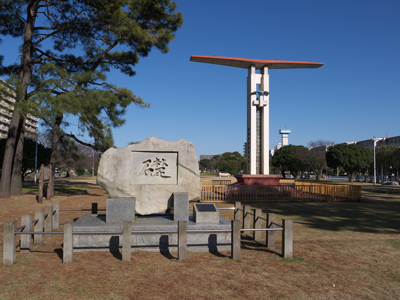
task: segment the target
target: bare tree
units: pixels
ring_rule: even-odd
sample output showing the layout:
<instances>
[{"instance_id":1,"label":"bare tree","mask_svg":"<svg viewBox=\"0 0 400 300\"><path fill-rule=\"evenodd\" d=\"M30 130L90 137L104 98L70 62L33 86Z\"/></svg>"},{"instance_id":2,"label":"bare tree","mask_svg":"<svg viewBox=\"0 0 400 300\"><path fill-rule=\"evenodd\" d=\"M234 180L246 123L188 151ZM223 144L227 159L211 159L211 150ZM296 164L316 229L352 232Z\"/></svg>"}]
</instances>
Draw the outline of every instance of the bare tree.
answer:
<instances>
[{"instance_id":1,"label":"bare tree","mask_svg":"<svg viewBox=\"0 0 400 300\"><path fill-rule=\"evenodd\" d=\"M334 141L318 139L319 140L314 141L310 141L307 146L311 148L315 148L324 147L324 146L328 148L334 145Z\"/></svg>"},{"instance_id":2,"label":"bare tree","mask_svg":"<svg viewBox=\"0 0 400 300\"><path fill-rule=\"evenodd\" d=\"M296 158L311 169L314 173L316 177L316 180L320 180L321 174L323 170L327 165L326 160L326 153L330 147L334 145L334 141L322 140L321 139L316 141L310 141L308 144L309 149L305 148L301 149L301 148L296 151Z\"/></svg>"}]
</instances>

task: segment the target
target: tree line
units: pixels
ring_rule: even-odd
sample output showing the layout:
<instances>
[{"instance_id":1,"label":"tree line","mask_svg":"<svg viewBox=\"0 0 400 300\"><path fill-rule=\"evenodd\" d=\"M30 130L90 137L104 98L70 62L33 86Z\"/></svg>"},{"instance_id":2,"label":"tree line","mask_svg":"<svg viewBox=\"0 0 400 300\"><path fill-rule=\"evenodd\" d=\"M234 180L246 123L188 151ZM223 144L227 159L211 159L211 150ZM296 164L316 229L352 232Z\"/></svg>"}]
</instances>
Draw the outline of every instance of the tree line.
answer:
<instances>
[{"instance_id":1,"label":"tree line","mask_svg":"<svg viewBox=\"0 0 400 300\"><path fill-rule=\"evenodd\" d=\"M308 147L292 145L285 146L276 151L272 159L272 166L278 169L284 177L287 172L290 172L295 178L312 172L319 181L322 173L330 172L335 173L337 168L346 173L351 183L354 177L360 175L364 175L365 182L368 177L374 174L374 160L372 148L366 148L357 144L344 144L334 145L332 141L317 140L319 141L309 143ZM381 180L379 175L386 175L391 176L393 173L396 179L400 178L398 174L400 166L400 148L392 145L383 145L376 148L377 181Z\"/></svg>"},{"instance_id":2,"label":"tree line","mask_svg":"<svg viewBox=\"0 0 400 300\"><path fill-rule=\"evenodd\" d=\"M216 155L211 159L204 159L200 160L199 165L201 169L209 169L207 170L216 169L222 171L226 171L232 175L238 174L241 171L245 171L246 169L247 161L245 157L236 151L234 152L226 152L221 155Z\"/></svg>"},{"instance_id":3,"label":"tree line","mask_svg":"<svg viewBox=\"0 0 400 300\"><path fill-rule=\"evenodd\" d=\"M68 139L99 151L104 151L113 145L112 128L123 126L126 107L132 103L144 109L151 106L128 89L107 82L106 74L113 69L118 70L128 76L135 76L134 66L154 48L166 54L169 50L168 45L183 22L182 14L176 11L177 5L169 0L104 0L100 1L68 0L0 0L0 36L10 36L21 40L20 53L16 54L17 61L10 65L4 65L4 55L0 55L0 75L8 75L7 85L0 86L0 97L11 97L16 100L9 127L8 137L5 146L0 185L0 199L22 194L22 167L25 138L26 114L38 116L51 133L51 149L50 162L53 167L51 174L53 178L61 143L65 143ZM82 140L80 135L72 134L68 129L70 125L66 120L66 116L77 116L80 134L85 132L94 142L88 143ZM50 186L52 194L55 186Z\"/></svg>"},{"instance_id":4,"label":"tree line","mask_svg":"<svg viewBox=\"0 0 400 300\"><path fill-rule=\"evenodd\" d=\"M96 151L91 147L85 146L70 139L59 142L59 148L57 152L57 155L54 160L57 168L63 172L65 172L67 177L72 176L72 171L75 171L79 175L83 175L87 169L92 173L93 166L94 168L95 175L98 168L101 152ZM21 177L23 182L26 177L32 177L35 171L36 165L39 171L42 164L47 165L50 163L52 149L51 148L51 135L40 134L38 137L37 146L35 140L29 138L25 138L24 145L22 163L22 172ZM6 139L0 139L0 161L3 160L5 151Z\"/></svg>"}]
</instances>

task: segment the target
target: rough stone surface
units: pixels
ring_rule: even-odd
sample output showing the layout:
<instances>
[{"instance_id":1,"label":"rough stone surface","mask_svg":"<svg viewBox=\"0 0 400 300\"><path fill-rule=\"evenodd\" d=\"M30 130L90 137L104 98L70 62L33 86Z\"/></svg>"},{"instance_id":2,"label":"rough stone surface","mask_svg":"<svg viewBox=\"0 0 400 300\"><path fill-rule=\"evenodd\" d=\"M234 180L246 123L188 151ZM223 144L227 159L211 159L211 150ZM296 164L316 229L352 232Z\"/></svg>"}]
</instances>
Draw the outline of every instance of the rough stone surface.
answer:
<instances>
[{"instance_id":1,"label":"rough stone surface","mask_svg":"<svg viewBox=\"0 0 400 300\"><path fill-rule=\"evenodd\" d=\"M173 205L173 200L172 193L177 192L185 192L189 193L189 201L199 200L201 193L200 176L196 152L192 143L182 139L170 142L161 140L155 137L150 137L145 140L137 144L130 145L121 149L112 148L106 151L101 157L97 178L97 183L103 187L112 198L117 198L122 197L129 198L136 198L136 213L141 214L148 214L164 212Z\"/></svg>"},{"instance_id":2,"label":"rough stone surface","mask_svg":"<svg viewBox=\"0 0 400 300\"><path fill-rule=\"evenodd\" d=\"M125 221L135 222L135 198L107 198L106 221L108 223L121 223Z\"/></svg>"},{"instance_id":3,"label":"rough stone surface","mask_svg":"<svg viewBox=\"0 0 400 300\"><path fill-rule=\"evenodd\" d=\"M188 193L173 193L174 205L174 221L188 221L189 219L189 198Z\"/></svg>"}]
</instances>

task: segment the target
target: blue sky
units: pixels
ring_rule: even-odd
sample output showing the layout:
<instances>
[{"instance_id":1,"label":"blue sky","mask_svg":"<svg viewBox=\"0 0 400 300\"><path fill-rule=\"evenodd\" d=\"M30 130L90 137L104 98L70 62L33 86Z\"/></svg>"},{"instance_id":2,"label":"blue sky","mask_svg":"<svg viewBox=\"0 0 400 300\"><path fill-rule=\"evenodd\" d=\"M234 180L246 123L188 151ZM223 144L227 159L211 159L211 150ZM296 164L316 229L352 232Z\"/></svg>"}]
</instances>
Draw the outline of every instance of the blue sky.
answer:
<instances>
[{"instance_id":1,"label":"blue sky","mask_svg":"<svg viewBox=\"0 0 400 300\"><path fill-rule=\"evenodd\" d=\"M292 130L289 140L290 144L301 145L319 139L332 140L336 143L347 142L385 136L388 129L390 137L400 135L399 125L400 45L399 31L400 27L400 1L238 1L234 0L204 1L177 0L178 10L183 13L184 23L170 44L170 52L164 55L154 49L148 57L141 59L136 69L136 76L130 77L114 71L108 74L109 81L122 87L127 87L152 105L150 109L141 109L134 106L129 107L124 126L113 131L116 147L125 147L129 141L141 141L152 135L165 140L187 139L195 145L197 154L217 154L236 151L243 152L243 144L246 140L246 86L247 70L188 61L191 55L210 55L255 59L321 62L326 64L318 69L270 70L270 149L280 141L278 130L286 127ZM10 38L4 38L0 48L6 63L17 60L15 48L18 44Z\"/></svg>"}]
</instances>

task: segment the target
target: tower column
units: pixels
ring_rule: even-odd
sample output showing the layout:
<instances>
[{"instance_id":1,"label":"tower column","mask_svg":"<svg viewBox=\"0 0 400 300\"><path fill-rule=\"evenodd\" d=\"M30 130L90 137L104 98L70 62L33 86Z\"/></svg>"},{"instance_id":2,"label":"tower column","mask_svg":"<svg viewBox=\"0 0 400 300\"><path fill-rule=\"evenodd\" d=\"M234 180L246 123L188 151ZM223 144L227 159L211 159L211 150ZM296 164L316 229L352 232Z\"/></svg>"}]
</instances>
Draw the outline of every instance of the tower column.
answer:
<instances>
[{"instance_id":1,"label":"tower column","mask_svg":"<svg viewBox=\"0 0 400 300\"><path fill-rule=\"evenodd\" d=\"M259 75L255 73L255 65L251 65L248 70L247 87L247 136L248 154L248 159L247 170L249 174L257 174L256 172L257 164L256 166L257 146L257 118L256 114L257 112L256 108L253 104L256 99L257 83L257 75Z\"/></svg>"},{"instance_id":2,"label":"tower column","mask_svg":"<svg viewBox=\"0 0 400 300\"><path fill-rule=\"evenodd\" d=\"M254 65L251 65L248 70L247 87L247 133L248 173L254 175L258 174L265 175L269 175L269 82L268 67L266 66L261 69L260 74L256 74L256 69Z\"/></svg>"},{"instance_id":3,"label":"tower column","mask_svg":"<svg viewBox=\"0 0 400 300\"><path fill-rule=\"evenodd\" d=\"M265 175L269 175L269 80L268 67L264 66L260 71L261 75L261 81L260 90L265 92L259 96L264 98L264 104L266 101L266 105L262 106L261 117L261 125L262 129L261 136L261 155L262 159L261 164L261 174Z\"/></svg>"}]
</instances>

